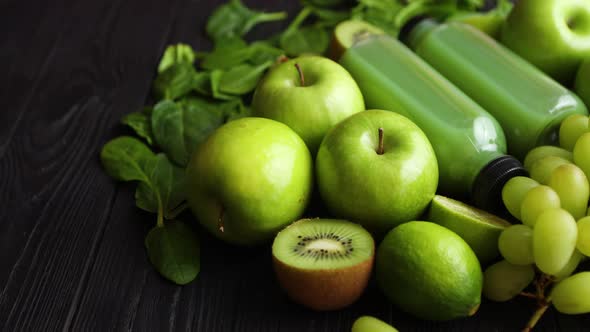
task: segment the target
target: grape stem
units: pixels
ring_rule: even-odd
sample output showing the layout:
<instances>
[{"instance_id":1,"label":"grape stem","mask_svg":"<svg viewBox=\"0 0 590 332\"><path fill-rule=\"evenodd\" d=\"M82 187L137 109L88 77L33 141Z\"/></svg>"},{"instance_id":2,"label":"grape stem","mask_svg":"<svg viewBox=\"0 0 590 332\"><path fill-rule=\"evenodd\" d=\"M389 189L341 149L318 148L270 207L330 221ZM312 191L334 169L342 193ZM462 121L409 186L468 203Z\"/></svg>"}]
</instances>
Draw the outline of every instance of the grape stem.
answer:
<instances>
[{"instance_id":1,"label":"grape stem","mask_svg":"<svg viewBox=\"0 0 590 332\"><path fill-rule=\"evenodd\" d=\"M528 332L532 331L532 330L543 315L549 307L551 300L549 296L548 298L547 298L543 300L543 304L539 306L533 315L528 322L526 326L523 330L523 332Z\"/></svg>"},{"instance_id":2,"label":"grape stem","mask_svg":"<svg viewBox=\"0 0 590 332\"><path fill-rule=\"evenodd\" d=\"M550 296L545 296L546 291L549 285L550 285L554 282L554 278L552 276L542 273L541 273L534 282L536 293L522 292L521 291L520 295L537 300L537 309L531 317L524 329L521 331L526 332L530 332L535 326L546 311L549 307L551 302Z\"/></svg>"},{"instance_id":3,"label":"grape stem","mask_svg":"<svg viewBox=\"0 0 590 332\"><path fill-rule=\"evenodd\" d=\"M539 297L535 294L528 292L521 292L520 294L521 296L537 300L538 298Z\"/></svg>"}]
</instances>

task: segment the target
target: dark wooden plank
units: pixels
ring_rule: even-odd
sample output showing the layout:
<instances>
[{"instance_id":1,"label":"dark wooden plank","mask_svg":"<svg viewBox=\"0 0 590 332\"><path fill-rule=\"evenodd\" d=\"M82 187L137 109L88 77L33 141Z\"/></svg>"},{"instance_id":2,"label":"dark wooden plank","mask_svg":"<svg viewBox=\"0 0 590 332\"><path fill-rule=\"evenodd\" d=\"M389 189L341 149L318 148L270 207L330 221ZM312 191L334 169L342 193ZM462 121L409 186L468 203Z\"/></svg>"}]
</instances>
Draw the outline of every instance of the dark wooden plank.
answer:
<instances>
[{"instance_id":1,"label":"dark wooden plank","mask_svg":"<svg viewBox=\"0 0 590 332\"><path fill-rule=\"evenodd\" d=\"M4 330L55 330L65 327L81 296L95 254L105 228L116 193L115 185L103 172L98 162L98 152L104 141L114 135L113 129L122 114L141 107L148 93L158 55L155 51L150 54L145 52L162 48L172 22L175 2L139 1L85 2L56 3L62 11L43 13L58 22L43 24L39 27L60 35L52 47L40 42L37 57L45 63L34 82L30 96L16 102L23 102L13 106L23 108L22 115L14 119L4 118L6 128L15 128L9 136L2 136L4 147L0 162L2 181L0 195L8 204L3 205L1 223L1 241L6 253L13 254L14 258L2 259L3 288L0 297L0 326ZM15 17L27 17L29 5L16 8ZM15 90L9 89L7 94L20 95L17 84ZM29 72L16 69L15 75ZM30 53L35 51L35 45L31 45Z\"/></svg>"},{"instance_id":2,"label":"dark wooden plank","mask_svg":"<svg viewBox=\"0 0 590 332\"><path fill-rule=\"evenodd\" d=\"M236 293L244 284L241 279L228 264L227 257L233 256L241 262L249 262L249 258L232 254L225 245L207 235L203 236L202 263L206 270L193 284L183 287L175 286L164 280L154 271L146 260L143 239L149 228L155 222L152 216L136 211L132 198L132 193L125 197L118 198L97 257L96 263L90 275L88 288L72 325L72 330L82 330L92 328L101 330L118 329L124 326L140 331L152 328L159 330L175 329L180 330L195 329L201 331L224 331L233 329L236 312ZM203 24L210 13L221 1L209 2L194 0L187 0L178 8L174 26L167 43L185 42L190 44L198 50L208 50L212 45L205 37ZM296 2L284 1L275 3L254 6L271 10L290 9L293 13L298 6ZM248 37L255 38L266 35L271 31L286 26L287 22L271 25L265 29L257 29ZM137 212L135 216L129 219L129 210ZM195 223L190 214L185 214L185 218ZM252 265L270 268L268 264L261 265L253 263ZM99 321L93 319L96 315L103 318ZM119 271L136 271L128 274ZM125 201L119 205L119 200Z\"/></svg>"}]
</instances>

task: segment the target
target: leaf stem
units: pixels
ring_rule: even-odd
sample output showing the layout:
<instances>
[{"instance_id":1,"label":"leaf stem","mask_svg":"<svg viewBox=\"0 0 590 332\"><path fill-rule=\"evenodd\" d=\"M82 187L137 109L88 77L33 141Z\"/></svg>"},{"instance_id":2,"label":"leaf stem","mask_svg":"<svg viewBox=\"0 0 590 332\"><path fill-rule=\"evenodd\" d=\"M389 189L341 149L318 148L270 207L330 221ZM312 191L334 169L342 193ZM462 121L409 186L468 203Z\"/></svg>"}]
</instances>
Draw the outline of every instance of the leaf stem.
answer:
<instances>
[{"instance_id":1,"label":"leaf stem","mask_svg":"<svg viewBox=\"0 0 590 332\"><path fill-rule=\"evenodd\" d=\"M311 13L311 8L307 7L304 7L293 20L285 30L284 29L283 35L286 35L292 33L298 29L299 29L299 27L303 22Z\"/></svg>"},{"instance_id":2,"label":"leaf stem","mask_svg":"<svg viewBox=\"0 0 590 332\"><path fill-rule=\"evenodd\" d=\"M379 140L378 145L377 154L382 155L384 152L384 131L382 127L381 127L378 129L379 133Z\"/></svg>"},{"instance_id":3,"label":"leaf stem","mask_svg":"<svg viewBox=\"0 0 590 332\"><path fill-rule=\"evenodd\" d=\"M161 198L159 194L159 192L157 195L158 199L158 203L157 222L157 226L159 227L163 227L164 225L164 210Z\"/></svg>"},{"instance_id":4,"label":"leaf stem","mask_svg":"<svg viewBox=\"0 0 590 332\"><path fill-rule=\"evenodd\" d=\"M165 216L166 219L173 219L177 216L187 208L188 208L188 203L185 201L184 201L176 207L169 211Z\"/></svg>"},{"instance_id":5,"label":"leaf stem","mask_svg":"<svg viewBox=\"0 0 590 332\"><path fill-rule=\"evenodd\" d=\"M284 10L279 12L266 13L262 13L256 16L258 22L268 22L282 20L286 18L287 18L287 14Z\"/></svg>"},{"instance_id":6,"label":"leaf stem","mask_svg":"<svg viewBox=\"0 0 590 332\"><path fill-rule=\"evenodd\" d=\"M294 65L296 68L298 72L300 81L300 84L302 87L305 86L305 85L304 75L301 68L300 67L298 63L295 63Z\"/></svg>"}]
</instances>

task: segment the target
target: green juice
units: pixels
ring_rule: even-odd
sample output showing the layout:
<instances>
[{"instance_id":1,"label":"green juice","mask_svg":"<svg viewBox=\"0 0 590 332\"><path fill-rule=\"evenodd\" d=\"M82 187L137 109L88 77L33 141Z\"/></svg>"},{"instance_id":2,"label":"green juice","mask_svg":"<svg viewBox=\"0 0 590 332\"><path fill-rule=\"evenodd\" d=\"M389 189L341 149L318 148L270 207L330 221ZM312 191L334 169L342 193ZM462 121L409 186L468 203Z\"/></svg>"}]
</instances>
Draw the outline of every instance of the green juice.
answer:
<instances>
[{"instance_id":1,"label":"green juice","mask_svg":"<svg viewBox=\"0 0 590 332\"><path fill-rule=\"evenodd\" d=\"M571 114L588 114L586 107L576 95L512 52L482 32L468 25L459 23L438 24L431 20L424 20L414 27L408 37L408 44L417 54L489 112L499 121L506 135L508 152L522 160L528 151L538 145L557 144L559 125L564 118Z\"/></svg>"},{"instance_id":2,"label":"green juice","mask_svg":"<svg viewBox=\"0 0 590 332\"><path fill-rule=\"evenodd\" d=\"M476 205L490 210L499 199L501 187L511 177L525 174L518 160L506 155L506 144L503 132L498 122L486 111L396 39L383 35L374 35L358 42L346 50L339 61L349 71L360 87L366 102L367 108L388 110L399 113L411 119L425 132L435 151L439 166L439 191L457 197L472 195Z\"/></svg>"}]
</instances>

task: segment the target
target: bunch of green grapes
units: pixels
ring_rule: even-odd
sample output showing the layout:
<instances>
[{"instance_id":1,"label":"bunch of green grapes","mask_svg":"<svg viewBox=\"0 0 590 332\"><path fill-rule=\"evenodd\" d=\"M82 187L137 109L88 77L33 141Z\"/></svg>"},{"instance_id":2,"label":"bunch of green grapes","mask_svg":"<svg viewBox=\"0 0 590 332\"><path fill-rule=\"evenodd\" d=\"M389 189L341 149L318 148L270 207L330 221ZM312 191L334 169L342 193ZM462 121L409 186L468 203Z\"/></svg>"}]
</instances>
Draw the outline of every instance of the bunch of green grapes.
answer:
<instances>
[{"instance_id":1,"label":"bunch of green grapes","mask_svg":"<svg viewBox=\"0 0 590 332\"><path fill-rule=\"evenodd\" d=\"M484 296L496 301L506 301L520 294L535 278L535 268L544 274L545 278L555 283L548 297L558 311L569 314L590 312L590 272L582 272L572 275L580 262L590 255L590 211L588 207L590 192L589 184L590 172L590 142L589 117L580 115L571 115L563 121L559 129L560 146L540 146L530 151L523 162L531 177L515 177L508 181L502 190L502 199L508 211L523 224L513 225L504 230L498 239L498 246L504 260L488 267L484 274Z\"/></svg>"}]
</instances>

